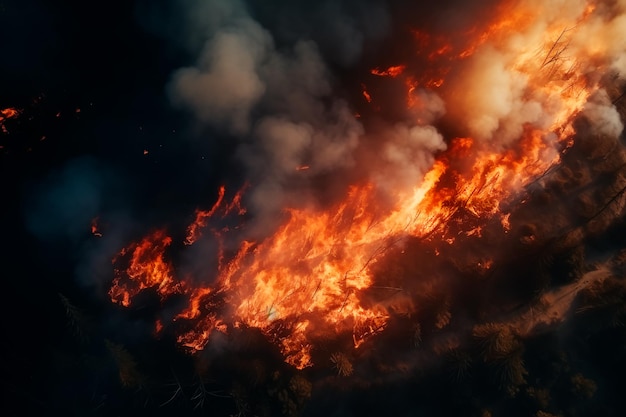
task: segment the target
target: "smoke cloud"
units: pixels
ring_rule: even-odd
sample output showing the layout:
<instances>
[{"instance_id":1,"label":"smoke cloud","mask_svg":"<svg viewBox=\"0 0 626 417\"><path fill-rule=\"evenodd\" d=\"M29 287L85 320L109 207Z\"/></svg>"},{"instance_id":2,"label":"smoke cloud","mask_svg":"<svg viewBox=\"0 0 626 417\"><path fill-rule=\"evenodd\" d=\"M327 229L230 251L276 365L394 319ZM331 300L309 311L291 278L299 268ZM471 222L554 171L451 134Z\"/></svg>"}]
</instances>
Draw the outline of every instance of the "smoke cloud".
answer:
<instances>
[{"instance_id":1,"label":"smoke cloud","mask_svg":"<svg viewBox=\"0 0 626 417\"><path fill-rule=\"evenodd\" d=\"M224 126L234 134L246 134L250 128L250 113L265 91L265 85L257 74L257 68L266 55L266 51L270 46L270 35L252 21L245 20L221 33L217 34L207 47L198 63L198 66L179 70L173 77L173 98L176 103L188 105L200 120Z\"/></svg>"},{"instance_id":2,"label":"smoke cloud","mask_svg":"<svg viewBox=\"0 0 626 417\"><path fill-rule=\"evenodd\" d=\"M330 65L345 68L352 67L357 64L366 51L368 45L379 44L390 31L392 24L388 2L377 0L358 1L354 0L326 0L315 2L296 0L255 3L251 2L253 14L270 29L280 44L293 44L305 38L314 41Z\"/></svg>"},{"instance_id":3,"label":"smoke cloud","mask_svg":"<svg viewBox=\"0 0 626 417\"><path fill-rule=\"evenodd\" d=\"M236 158L253 182L247 207L261 218L278 213L284 206L313 201L311 185L318 176L374 161L377 168L367 175L383 190L409 189L419 183L434 161L434 155L446 149L446 141L436 126L444 113L463 133L494 148L511 148L528 127L546 132L568 123L569 109L577 107L592 119L598 130L615 137L623 130L619 116L607 98L594 97L586 105L584 98L578 102L582 90L597 84L602 73L608 68L622 75L624 58L623 32L624 6L620 3L595 6L604 9L577 27L570 26L587 13L587 2L539 2L531 0L517 2L513 13L504 4L493 13L503 22L494 35L488 23L478 30L460 22L461 29L489 32L486 42L477 42L468 57L457 60L439 95L422 88L413 92L416 103L404 121L391 123L377 132L376 155L370 155L359 163L357 152L367 132L346 100L339 95L332 65L348 66L357 63L365 39L381 39L390 29L389 9L376 2L368 2L367 7L359 7L348 2L290 6L284 5L248 6L243 2L213 1L199 3L188 1L184 6L193 23L189 40L206 39L195 65L179 69L172 77L168 92L174 104L190 110L202 123L221 130L237 142ZM330 47L318 30L304 23L306 11L314 22L321 16L327 17L322 26L337 40L336 48ZM464 37L453 35L448 41L459 50L469 47ZM466 6L448 1L444 6L460 15ZM380 12L381 19L369 27L373 11ZM546 135L544 140L553 145L554 135ZM554 158L554 152L544 152L542 158ZM339 61L334 53L339 50L345 59ZM524 19L525 13L535 16L532 20ZM348 13L351 18L339 19Z\"/></svg>"},{"instance_id":4,"label":"smoke cloud","mask_svg":"<svg viewBox=\"0 0 626 417\"><path fill-rule=\"evenodd\" d=\"M249 197L252 210L258 215L276 213L283 207L288 195L303 197L305 186L307 179L353 165L353 153L364 130L346 101L333 94L333 78L316 44L309 40L299 40L288 46L279 48L270 33L250 17L244 5L240 3L233 3L228 8L221 2L210 1L203 4L211 9L198 9L197 13L210 13L213 6L220 19L214 18L209 26L212 32L195 66L179 69L173 76L169 88L173 103L191 110L199 120L224 131L240 144L237 157L255 183ZM298 186L289 188L288 184L296 181Z\"/></svg>"},{"instance_id":5,"label":"smoke cloud","mask_svg":"<svg viewBox=\"0 0 626 417\"><path fill-rule=\"evenodd\" d=\"M445 150L447 146L441 133L434 127L430 125L423 125L408 126L404 124L398 124L386 133L381 155L378 156L383 163L379 162L380 169L371 173L372 179L382 192L409 192L418 184L420 184L424 176L434 162L434 156L437 152Z\"/></svg>"},{"instance_id":6,"label":"smoke cloud","mask_svg":"<svg viewBox=\"0 0 626 417\"><path fill-rule=\"evenodd\" d=\"M606 135L612 138L618 138L623 132L624 126L619 113L609 98L605 90L600 90L593 95L585 105L582 112L585 117L592 122L592 128L596 134Z\"/></svg>"},{"instance_id":7,"label":"smoke cloud","mask_svg":"<svg viewBox=\"0 0 626 417\"><path fill-rule=\"evenodd\" d=\"M619 77L624 78L624 39L625 15L623 2L607 4L602 2L592 5L599 10L579 24L580 19L592 10L586 1L566 2L559 1L543 2L530 0L516 2L516 11L499 17L506 36L491 36L487 42L478 46L469 58L459 61L449 84L443 87L445 102L454 102L455 106L449 106L452 118L476 139L509 146L520 136L526 125L545 131L566 123L563 112L566 107L581 107L585 103L575 104L576 99L585 88L593 89L603 74L611 70ZM605 106L587 105L586 112L594 111L600 125L605 125L610 120L615 120L615 113L608 102ZM525 12L535 16L532 21L523 18ZM562 80L554 74L564 74ZM506 25L511 25L511 30L507 32ZM546 43L546 32L551 40ZM487 26L486 33L492 30Z\"/></svg>"}]
</instances>

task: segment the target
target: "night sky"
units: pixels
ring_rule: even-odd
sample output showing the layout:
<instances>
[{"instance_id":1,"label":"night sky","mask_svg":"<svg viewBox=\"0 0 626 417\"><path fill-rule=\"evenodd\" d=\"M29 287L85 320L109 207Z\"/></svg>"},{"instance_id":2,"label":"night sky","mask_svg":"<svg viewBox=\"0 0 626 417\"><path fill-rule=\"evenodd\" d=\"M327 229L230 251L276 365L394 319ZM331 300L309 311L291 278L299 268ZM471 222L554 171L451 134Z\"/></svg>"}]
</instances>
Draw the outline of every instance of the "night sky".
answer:
<instances>
[{"instance_id":1,"label":"night sky","mask_svg":"<svg viewBox=\"0 0 626 417\"><path fill-rule=\"evenodd\" d=\"M477 1L474 8L455 0L427 6L399 0L334 1L118 0L106 2L0 0L0 109L16 108L20 114L5 121L0 136L2 272L2 416L28 416L58 413L70 416L279 416L621 416L626 408L623 377L626 370L626 229L624 204L626 152L623 123L625 113L623 73L606 87L607 98L574 123L580 136L542 189L532 184L511 216L512 232L503 240L490 239L493 223L484 223L484 239L459 238L458 249L441 249L443 260L434 260L434 250L420 239L408 239L405 247L392 249L371 268L381 287L412 286L412 276L444 277L451 294L417 295L419 322L412 315L394 317L380 337L360 351L331 356L352 342L349 334L321 340L316 365L299 371L284 362L279 350L256 328L240 328L216 336L205 351L193 356L179 348L171 331L154 337L154 317L172 317L183 302L175 296L163 302L152 289L140 294L131 309L112 303L107 293L114 275L112 259L121 249L159 227L166 227L174 241L168 255L181 272L211 282L210 262L198 251L186 251L182 243L196 208L209 209L223 184L229 194L248 186L243 203L250 209L237 220L224 220L220 227L242 230L240 237L258 240L270 235L283 218L281 208L311 201L328 208L345 196L350 185L368 180L368 162L397 137L390 133L413 116L404 103L405 85L395 82L384 83L369 71L407 61L409 70L430 72L423 58L413 53L413 27L440 35L491 17L496 0ZM443 116L439 99L424 92L425 107L418 114L443 133L407 150L420 162L396 162L374 180L402 184L417 175L464 130L454 109ZM488 323L518 323L546 300L570 299L566 289L575 288L570 312L557 324L514 335L490 328ZM319 135L300 148L291 142L273 142L272 132L286 121L301 122ZM468 267L470 258L492 253L497 267L488 277ZM576 284L607 270L610 278L582 291ZM372 106L363 97L365 83L380 100ZM203 64L213 69L212 77L192 78ZM349 357L350 374L343 375L337 359ZM208 65L221 59L243 72ZM224 34L224 48L206 46ZM450 74L462 78L473 69L468 66ZM489 343L508 345L501 357ZM382 295L366 292L363 300L381 300ZM305 174L294 174L294 167L307 165ZM626 57L626 49L616 46L616 55Z\"/></svg>"}]
</instances>

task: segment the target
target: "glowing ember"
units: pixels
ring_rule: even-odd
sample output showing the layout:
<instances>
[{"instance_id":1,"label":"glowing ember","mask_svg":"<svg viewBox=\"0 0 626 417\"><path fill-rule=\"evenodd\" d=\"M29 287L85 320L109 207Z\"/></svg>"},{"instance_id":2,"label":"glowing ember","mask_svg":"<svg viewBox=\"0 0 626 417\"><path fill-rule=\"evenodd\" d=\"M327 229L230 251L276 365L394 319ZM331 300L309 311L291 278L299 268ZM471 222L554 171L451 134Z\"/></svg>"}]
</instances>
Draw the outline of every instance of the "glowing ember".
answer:
<instances>
[{"instance_id":1,"label":"glowing ember","mask_svg":"<svg viewBox=\"0 0 626 417\"><path fill-rule=\"evenodd\" d=\"M94 218L91 223L91 234L97 237L101 237L103 236L102 234L99 230L98 222L98 218Z\"/></svg>"},{"instance_id":2,"label":"glowing ember","mask_svg":"<svg viewBox=\"0 0 626 417\"><path fill-rule=\"evenodd\" d=\"M415 30L416 48L436 70L413 74L405 64L370 71L373 75L392 78L403 77L407 88L407 107L421 110L424 106L416 92L420 89L439 89L453 119L469 136L449 139L447 150L438 155L419 183L386 191L391 202L380 203L378 184L371 180L352 185L342 202L326 208L285 208L285 220L272 235L258 242L244 240L236 250L225 251L222 238L229 228L212 228L213 221L233 213L243 214L241 191L225 206L225 187L220 187L216 203L208 210L198 210L187 230L186 245L193 245L207 228L219 246L217 268L209 274L214 284L204 286L189 278L177 282L165 253L172 240L161 230L124 249L114 263L130 258L128 268L117 269L109 295L113 301L128 307L139 292L152 287L164 298L176 292L188 298L187 308L174 319L190 326L178 338L180 344L192 350L204 349L213 331L228 332L229 328L244 326L258 328L281 349L286 361L299 369L309 366L316 339L330 335L351 334L355 349L385 328L393 312L383 303L364 303L362 293L373 285L371 265L408 237L452 245L464 236L482 237L485 225L494 218L504 235L511 228L507 206L528 185L560 161L560 153L575 131L571 123L599 87L591 72L612 63L602 61L608 47L598 42L607 32L595 26L605 17L597 17L592 2L564 12L531 0L505 3L494 21L452 40ZM493 267L493 259L482 259L475 266L485 272ZM363 83L361 93L368 103L373 99ZM443 314L438 322L444 328L450 319ZM594 62L594 69L583 66L582 61ZM296 170L309 170L309 165L299 165ZM463 71L455 72L454 65L463 65ZM417 119L418 127L427 122Z\"/></svg>"},{"instance_id":3,"label":"glowing ember","mask_svg":"<svg viewBox=\"0 0 626 417\"><path fill-rule=\"evenodd\" d=\"M363 84L361 85L362 89L362 92L363 96L368 103L370 103L372 102L372 98L370 94L367 90L365 85Z\"/></svg>"},{"instance_id":4,"label":"glowing ember","mask_svg":"<svg viewBox=\"0 0 626 417\"><path fill-rule=\"evenodd\" d=\"M9 107L10 108L0 109L0 131L2 131L2 133L8 133L8 130L5 125L6 120L12 119L18 117L20 113L21 112L17 109Z\"/></svg>"},{"instance_id":5,"label":"glowing ember","mask_svg":"<svg viewBox=\"0 0 626 417\"><path fill-rule=\"evenodd\" d=\"M372 69L370 72L374 75L388 77L396 77L403 73L407 66L403 65L398 65L396 66L391 66L384 70L381 70L377 68Z\"/></svg>"}]
</instances>

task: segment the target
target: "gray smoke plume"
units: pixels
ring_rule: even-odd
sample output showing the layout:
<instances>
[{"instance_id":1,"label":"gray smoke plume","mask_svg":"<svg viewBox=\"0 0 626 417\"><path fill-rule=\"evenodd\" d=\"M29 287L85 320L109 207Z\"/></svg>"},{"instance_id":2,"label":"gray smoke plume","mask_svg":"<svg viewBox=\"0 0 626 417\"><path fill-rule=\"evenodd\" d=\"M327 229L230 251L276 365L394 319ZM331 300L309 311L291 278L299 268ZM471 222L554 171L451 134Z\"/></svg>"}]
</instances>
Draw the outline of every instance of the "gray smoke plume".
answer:
<instances>
[{"instance_id":1,"label":"gray smoke plume","mask_svg":"<svg viewBox=\"0 0 626 417\"><path fill-rule=\"evenodd\" d=\"M196 9L194 14L212 16L206 29L211 32L196 65L178 70L173 76L168 89L174 104L190 109L199 120L224 131L240 143L238 157L256 183L250 195L251 209L258 214L275 212L284 206L286 195L295 192L287 187L287 183L313 177L354 163L352 155L363 129L346 102L332 95L333 80L316 44L311 41L300 40L284 48L278 48L271 34L250 17L243 3L229 2L228 8L220 1L204 2L202 9Z\"/></svg>"},{"instance_id":2,"label":"gray smoke plume","mask_svg":"<svg viewBox=\"0 0 626 417\"><path fill-rule=\"evenodd\" d=\"M231 25L224 31L216 34L206 47L196 66L179 70L174 76L172 82L172 96L175 103L188 105L200 120L224 126L234 134L246 134L250 128L250 113L265 91L265 83L260 78L257 72L271 46L271 37L257 24L247 18Z\"/></svg>"},{"instance_id":3,"label":"gray smoke plume","mask_svg":"<svg viewBox=\"0 0 626 417\"><path fill-rule=\"evenodd\" d=\"M608 96L605 90L601 89L593 95L585 105L582 112L585 117L592 122L592 128L595 134L606 135L612 138L617 138L622 134L624 127L620 115Z\"/></svg>"},{"instance_id":4,"label":"gray smoke plume","mask_svg":"<svg viewBox=\"0 0 626 417\"><path fill-rule=\"evenodd\" d=\"M190 110L202 122L223 131L238 141L237 159L242 162L254 184L248 196L250 209L257 215L278 213L286 204L316 203L310 196L310 183L319 176L351 167L355 162L355 152L365 132L355 113L346 100L336 93L336 81L330 68L336 57L318 31L304 24L297 38L291 22L303 19L303 11L288 7L275 13L290 20L274 19L275 30L281 35L278 40L252 16L250 11L243 2L206 1L201 6L187 2L196 23L206 14L207 25L194 25L207 39L195 65L180 69L173 75L168 90L174 104ZM369 175L381 189L416 186L433 163L433 154L446 148L442 135L431 124L445 112L444 102L435 94L419 89L415 99L422 104L413 112L414 120L394 124L383 129L378 142L384 143L376 163L383 172ZM381 4L368 2L371 8L326 2L310 11L314 21L324 15L323 23L344 58L340 65L354 63L361 52L364 39L381 37L388 27L388 16ZM350 19L341 19L350 8ZM254 10L263 16L264 7ZM379 17L377 21L372 15L376 10Z\"/></svg>"}]
</instances>

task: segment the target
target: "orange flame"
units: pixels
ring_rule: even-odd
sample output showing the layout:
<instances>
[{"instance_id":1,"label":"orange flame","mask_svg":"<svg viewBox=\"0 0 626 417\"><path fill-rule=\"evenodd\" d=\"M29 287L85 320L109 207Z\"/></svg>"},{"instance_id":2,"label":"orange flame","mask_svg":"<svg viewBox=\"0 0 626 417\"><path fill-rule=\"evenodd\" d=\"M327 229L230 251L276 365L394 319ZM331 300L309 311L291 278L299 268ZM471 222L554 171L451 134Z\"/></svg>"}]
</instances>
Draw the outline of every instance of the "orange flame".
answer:
<instances>
[{"instance_id":1,"label":"orange flame","mask_svg":"<svg viewBox=\"0 0 626 417\"><path fill-rule=\"evenodd\" d=\"M187 236L185 240L185 244L190 245L196 241L200 235L200 229L204 228L206 224L208 218L212 217L215 212L220 206L223 200L225 192L225 187L222 185L219 189L218 199L211 209L207 211L196 210L196 218L194 222L189 226L187 232Z\"/></svg>"},{"instance_id":2,"label":"orange flame","mask_svg":"<svg viewBox=\"0 0 626 417\"><path fill-rule=\"evenodd\" d=\"M398 76L403 73L406 68L406 65L397 65L395 66L391 66L384 70L378 69L380 68L375 68L370 71L371 74L383 77L391 77L393 78Z\"/></svg>"},{"instance_id":3,"label":"orange flame","mask_svg":"<svg viewBox=\"0 0 626 417\"><path fill-rule=\"evenodd\" d=\"M574 133L571 121L581 110L597 86L577 63L577 58L563 53L574 36L571 30L593 15L594 7L585 7L576 17L547 19L541 31L527 30L542 12L524 3L507 2L505 6L519 9L501 9L497 21L471 31L468 41L456 43L418 31L414 32L418 48L431 61L437 61L436 74L407 75L405 65L371 70L373 75L388 77L405 76L410 108L419 104L410 100L416 87L435 88L448 85L447 76L454 61L476 59L485 44L507 51L515 46L515 53L502 62L503 69L524 82L524 94L549 110L549 116L544 123L525 123L513 143L497 144L466 137L452 138L447 150L438 156L421 182L408 189L390 190L392 204L381 204L375 184L367 182L350 186L344 200L325 210L309 208L287 208L285 221L274 234L260 242L243 241L234 255L228 256L220 249L216 283L209 287L175 282L170 265L163 255L172 240L161 230L122 250L120 257L130 256L130 266L124 271L117 270L109 295L114 302L127 306L142 289L155 288L162 297L179 291L188 297L188 307L175 318L191 326L179 336L179 343L192 350L201 350L206 346L213 331L227 332L230 327L246 326L258 328L281 349L286 362L300 369L312 365L311 354L317 339L329 334L351 334L355 349L383 330L394 310L383 302L365 302L364 291L373 286L371 265L408 237L452 244L461 236L480 236L486 223L493 219L501 225L501 233L508 233L511 227L507 205L527 185L560 161L559 149ZM189 227L185 244L192 245L222 205L226 189L221 186L216 204L208 211L196 211L196 219ZM235 208L242 212L240 192L223 211L225 216ZM493 267L493 259L481 259L476 266L485 271ZM466 111L475 103L474 96L453 97L467 102ZM372 98L362 84L362 92L368 103ZM527 33L531 43L524 43L520 33ZM224 230L213 231L218 243Z\"/></svg>"},{"instance_id":4,"label":"orange flame","mask_svg":"<svg viewBox=\"0 0 626 417\"><path fill-rule=\"evenodd\" d=\"M102 234L99 230L98 222L98 218L94 218L91 223L91 234L97 237L101 237L103 236Z\"/></svg>"},{"instance_id":5,"label":"orange flame","mask_svg":"<svg viewBox=\"0 0 626 417\"><path fill-rule=\"evenodd\" d=\"M210 219L215 215L218 210L222 210L222 218L236 211L239 216L246 214L246 209L241 204L242 194L247 186L242 187L233 197L231 201L226 207L222 207L226 189L225 186L220 186L217 200L209 210L196 210L196 217L193 223L190 224L187 229L187 236L184 243L187 245L193 245L201 235L201 229L205 228L209 219Z\"/></svg>"},{"instance_id":6,"label":"orange flame","mask_svg":"<svg viewBox=\"0 0 626 417\"><path fill-rule=\"evenodd\" d=\"M111 300L126 307L130 306L132 298L146 288L155 288L162 298L179 291L178 285L174 282L171 265L165 260L164 255L166 248L171 244L172 240L163 230L158 230L137 243L133 243L121 251L118 257L113 260L114 264L119 261L119 257L123 258L130 254L130 266L124 270L115 269L115 276L109 294Z\"/></svg>"},{"instance_id":7,"label":"orange flame","mask_svg":"<svg viewBox=\"0 0 626 417\"><path fill-rule=\"evenodd\" d=\"M511 191L542 171L548 165L533 165L544 147L537 132L528 132L518 153L511 151L503 155L475 149L472 139L459 138L426 175L423 182L411 192L397 195L399 203L390 210L383 210L376 202L374 185L370 184L352 187L345 200L333 210L323 211L289 209L289 220L273 235L261 243L244 242L239 251L229 262L220 264L217 288L184 289L189 295L189 307L177 319L199 319L193 328L179 337L180 344L192 349L204 349L212 330L226 331L227 325L219 315L218 303L211 298L218 293L228 294L229 304L233 308L231 324L240 323L260 329L280 346L287 362L299 368L311 365L312 338L331 329L334 333L351 332L355 349L373 335L383 330L390 315L382 304L364 308L359 297L360 292L373 284L368 266L406 236L438 236L448 240L447 223L461 207L481 219L487 219L499 213L499 203L508 197ZM172 282L169 265L164 264L162 253L167 243L161 233L133 247L133 259L150 259L151 274L131 263L127 276L139 278L139 285L132 290L126 286L125 292L111 291L112 298L128 306L130 298L143 288L157 285L170 291L177 288ZM474 163L468 175L454 171L449 162L461 155L474 158ZM455 182L449 185L442 184L443 175L453 175ZM145 247L149 241L152 248L148 256ZM491 263L487 262L482 266L488 270ZM466 230L469 235L480 229Z\"/></svg>"},{"instance_id":8,"label":"orange flame","mask_svg":"<svg viewBox=\"0 0 626 417\"><path fill-rule=\"evenodd\" d=\"M8 130L5 125L6 120L12 119L18 117L20 114L20 110L19 110L15 108L9 107L10 108L0 109L0 129L4 134L8 133Z\"/></svg>"},{"instance_id":9,"label":"orange flame","mask_svg":"<svg viewBox=\"0 0 626 417\"><path fill-rule=\"evenodd\" d=\"M361 84L362 92L362 94L365 99L368 103L370 103L372 102L372 98L365 85L366 84Z\"/></svg>"}]
</instances>

